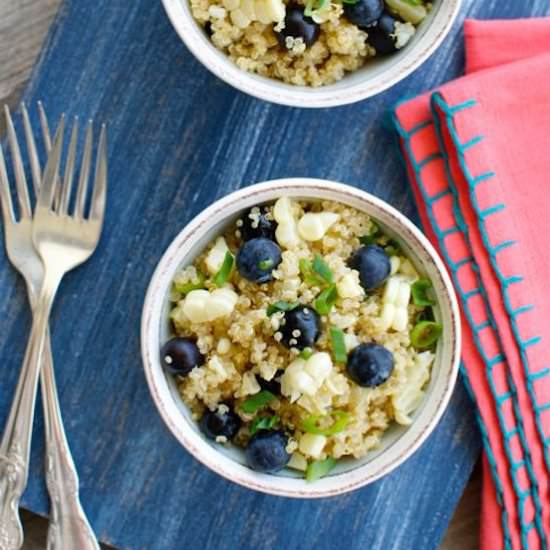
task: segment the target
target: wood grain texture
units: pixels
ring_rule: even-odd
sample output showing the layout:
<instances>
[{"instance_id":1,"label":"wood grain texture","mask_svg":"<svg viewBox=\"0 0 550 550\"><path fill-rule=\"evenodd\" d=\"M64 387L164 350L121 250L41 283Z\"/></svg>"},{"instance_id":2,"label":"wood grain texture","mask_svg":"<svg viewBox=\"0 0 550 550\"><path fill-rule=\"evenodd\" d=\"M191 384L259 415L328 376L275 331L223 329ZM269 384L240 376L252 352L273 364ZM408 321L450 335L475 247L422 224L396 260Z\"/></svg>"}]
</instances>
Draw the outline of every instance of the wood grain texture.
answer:
<instances>
[{"instance_id":1,"label":"wood grain texture","mask_svg":"<svg viewBox=\"0 0 550 550\"><path fill-rule=\"evenodd\" d=\"M38 50L43 42L50 24L62 0L1 0L0 5L0 104L7 103L13 103L20 94L35 61Z\"/></svg>"},{"instance_id":2,"label":"wood grain texture","mask_svg":"<svg viewBox=\"0 0 550 550\"><path fill-rule=\"evenodd\" d=\"M371 191L414 218L415 212L390 134L383 130L384 110L403 95L415 94L460 74L463 60L460 23L434 57L412 76L389 92L357 105L328 110L306 111L270 105L242 95L214 78L191 57L169 25L159 2L111 0L66 0L24 97L28 103L43 99L52 118L63 112L107 120L110 126L110 209L104 238L94 258L67 279L54 312L53 329L54 352L68 434L82 478L83 500L93 525L102 538L122 548L167 549L189 547L220 548L332 548L337 542L350 548L435 548L441 539L478 454L479 445L470 406L462 388L458 388L449 409L435 433L411 460L385 479L351 495L320 502L299 502L256 494L234 486L207 471L186 454L164 428L147 393L139 356L139 312L149 277L164 248L187 221L213 199L246 184L273 177L304 175L337 179ZM29 317L22 284L0 256L0 309L4 330L0 332L0 421L5 419L29 327ZM516 17L547 13L546 1L510 0L466 1L462 15ZM41 444L34 447L30 485L23 504L43 514L48 509L42 481ZM35 430L36 443L41 443L41 420Z\"/></svg>"}]
</instances>

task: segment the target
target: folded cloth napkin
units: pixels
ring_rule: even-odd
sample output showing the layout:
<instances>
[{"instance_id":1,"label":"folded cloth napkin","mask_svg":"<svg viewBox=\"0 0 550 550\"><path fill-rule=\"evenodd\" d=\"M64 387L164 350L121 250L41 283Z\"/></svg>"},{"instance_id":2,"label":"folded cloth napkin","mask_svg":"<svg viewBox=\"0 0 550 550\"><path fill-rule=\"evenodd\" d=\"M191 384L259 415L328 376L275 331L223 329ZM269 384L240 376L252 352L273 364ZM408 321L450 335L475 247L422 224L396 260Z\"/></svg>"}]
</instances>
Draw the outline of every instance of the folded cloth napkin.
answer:
<instances>
[{"instance_id":1,"label":"folded cloth napkin","mask_svg":"<svg viewBox=\"0 0 550 550\"><path fill-rule=\"evenodd\" d=\"M461 303L463 336L462 377L476 405L484 445L481 544L482 549L547 548L550 541L550 257L548 229L550 214L550 18L512 21L465 21L467 75L434 91L396 105L393 116L414 194L426 233L446 261Z\"/></svg>"}]
</instances>

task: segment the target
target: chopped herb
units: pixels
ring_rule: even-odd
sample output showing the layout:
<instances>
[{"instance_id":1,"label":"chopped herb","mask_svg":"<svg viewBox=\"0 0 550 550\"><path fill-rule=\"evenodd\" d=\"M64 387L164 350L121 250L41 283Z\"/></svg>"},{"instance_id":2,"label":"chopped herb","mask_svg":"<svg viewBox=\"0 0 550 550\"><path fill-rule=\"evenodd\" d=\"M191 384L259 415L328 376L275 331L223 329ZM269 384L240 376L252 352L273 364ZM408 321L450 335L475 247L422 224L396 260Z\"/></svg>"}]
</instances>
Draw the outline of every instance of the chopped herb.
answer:
<instances>
[{"instance_id":1,"label":"chopped herb","mask_svg":"<svg viewBox=\"0 0 550 550\"><path fill-rule=\"evenodd\" d=\"M334 277L332 272L330 268L320 255L315 255L312 266L313 269L326 283L331 284L334 282Z\"/></svg>"},{"instance_id":2,"label":"chopped herb","mask_svg":"<svg viewBox=\"0 0 550 550\"><path fill-rule=\"evenodd\" d=\"M312 415L305 419L302 425L302 428L305 432L320 435L329 436L334 435L344 430L349 423L351 417L348 412L335 410L325 416L316 416ZM329 416L332 420L332 424L327 428L323 428L319 427L319 422Z\"/></svg>"},{"instance_id":3,"label":"chopped herb","mask_svg":"<svg viewBox=\"0 0 550 550\"><path fill-rule=\"evenodd\" d=\"M300 355L299 355L301 359L308 360L313 354L313 350L310 348L305 348L305 349L301 351Z\"/></svg>"},{"instance_id":4,"label":"chopped herb","mask_svg":"<svg viewBox=\"0 0 550 550\"><path fill-rule=\"evenodd\" d=\"M330 332L332 343L333 352L336 363L343 364L347 364L347 355L343 331L339 328L334 326L330 328Z\"/></svg>"},{"instance_id":5,"label":"chopped herb","mask_svg":"<svg viewBox=\"0 0 550 550\"><path fill-rule=\"evenodd\" d=\"M423 4L423 0L402 0L406 3L412 6L422 6Z\"/></svg>"},{"instance_id":6,"label":"chopped herb","mask_svg":"<svg viewBox=\"0 0 550 550\"><path fill-rule=\"evenodd\" d=\"M306 480L309 482L313 482L329 474L333 470L337 463L336 459L332 458L328 458L324 460L317 460L310 463L307 468L306 473Z\"/></svg>"},{"instance_id":7,"label":"chopped herb","mask_svg":"<svg viewBox=\"0 0 550 550\"><path fill-rule=\"evenodd\" d=\"M368 234L359 238L360 243L366 246L375 243L377 239L380 235L380 230L377 224L371 221L371 226L370 230Z\"/></svg>"},{"instance_id":8,"label":"chopped herb","mask_svg":"<svg viewBox=\"0 0 550 550\"><path fill-rule=\"evenodd\" d=\"M431 306L435 305L435 301L428 296L428 291L432 288L432 284L430 280L426 279L420 279L412 284L411 291L413 302L416 306Z\"/></svg>"},{"instance_id":9,"label":"chopped herb","mask_svg":"<svg viewBox=\"0 0 550 550\"><path fill-rule=\"evenodd\" d=\"M206 278L203 274L199 272L197 276L197 282L190 282L182 284L174 283L174 290L182 295L186 295L190 292L194 290L205 289L205 284Z\"/></svg>"},{"instance_id":10,"label":"chopped herb","mask_svg":"<svg viewBox=\"0 0 550 550\"><path fill-rule=\"evenodd\" d=\"M223 263L220 269L213 279L214 284L218 287L222 287L226 283L230 276L233 266L234 262L234 258L231 252L227 251L225 255Z\"/></svg>"},{"instance_id":11,"label":"chopped herb","mask_svg":"<svg viewBox=\"0 0 550 550\"><path fill-rule=\"evenodd\" d=\"M314 273L311 261L304 259L299 260L299 268L305 282L310 285L320 287L324 285L324 281Z\"/></svg>"},{"instance_id":12,"label":"chopped herb","mask_svg":"<svg viewBox=\"0 0 550 550\"><path fill-rule=\"evenodd\" d=\"M279 420L278 416L275 415L270 417L258 417L252 420L249 426L249 431L251 435L254 435L257 431L262 430L268 430L272 428L277 424Z\"/></svg>"},{"instance_id":13,"label":"chopped herb","mask_svg":"<svg viewBox=\"0 0 550 550\"><path fill-rule=\"evenodd\" d=\"M398 255L400 251L400 247L399 242L398 244L396 240L390 239L384 248L385 251L390 257Z\"/></svg>"},{"instance_id":14,"label":"chopped herb","mask_svg":"<svg viewBox=\"0 0 550 550\"><path fill-rule=\"evenodd\" d=\"M337 292L336 285L332 284L329 287L322 291L316 299L314 305L315 309L319 315L328 315L330 311L336 302L337 296Z\"/></svg>"},{"instance_id":15,"label":"chopped herb","mask_svg":"<svg viewBox=\"0 0 550 550\"><path fill-rule=\"evenodd\" d=\"M299 304L299 302L290 303L285 301L278 301L273 304L269 305L267 309L267 315L270 316L278 312L285 311L283 312L294 310Z\"/></svg>"},{"instance_id":16,"label":"chopped herb","mask_svg":"<svg viewBox=\"0 0 550 550\"><path fill-rule=\"evenodd\" d=\"M411 345L418 349L423 349L431 347L438 340L442 333L442 325L436 322L430 321L421 321L415 325L410 334Z\"/></svg>"},{"instance_id":17,"label":"chopped herb","mask_svg":"<svg viewBox=\"0 0 550 550\"><path fill-rule=\"evenodd\" d=\"M247 414L253 414L262 409L269 403L276 398L274 394L266 390L264 390L252 396L243 402L240 407L243 412Z\"/></svg>"},{"instance_id":18,"label":"chopped herb","mask_svg":"<svg viewBox=\"0 0 550 550\"><path fill-rule=\"evenodd\" d=\"M274 261L271 259L267 259L259 262L258 261L258 266L260 269L265 271L272 267L274 265Z\"/></svg>"},{"instance_id":19,"label":"chopped herb","mask_svg":"<svg viewBox=\"0 0 550 550\"><path fill-rule=\"evenodd\" d=\"M330 5L330 0L307 0L305 6L304 15L310 17L316 13L322 11Z\"/></svg>"}]
</instances>

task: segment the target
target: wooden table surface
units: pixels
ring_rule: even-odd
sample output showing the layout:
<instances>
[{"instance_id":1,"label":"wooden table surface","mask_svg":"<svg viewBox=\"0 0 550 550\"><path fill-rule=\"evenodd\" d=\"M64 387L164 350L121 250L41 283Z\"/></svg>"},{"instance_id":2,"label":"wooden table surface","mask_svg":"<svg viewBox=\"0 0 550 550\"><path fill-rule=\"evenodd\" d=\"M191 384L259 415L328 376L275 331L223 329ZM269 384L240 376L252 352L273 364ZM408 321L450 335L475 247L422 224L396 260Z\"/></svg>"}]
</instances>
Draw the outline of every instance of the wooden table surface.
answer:
<instances>
[{"instance_id":1,"label":"wooden table surface","mask_svg":"<svg viewBox=\"0 0 550 550\"><path fill-rule=\"evenodd\" d=\"M11 107L15 107L21 94L48 30L50 23L56 12L61 0L0 0L0 105L7 104ZM445 550L468 550L478 548L479 515L480 509L480 476L478 467L475 472L458 508L441 548ZM25 550L38 550L43 548L47 523L44 519L26 512L23 515L26 532ZM4 128L4 121L0 120L0 133Z\"/></svg>"}]
</instances>

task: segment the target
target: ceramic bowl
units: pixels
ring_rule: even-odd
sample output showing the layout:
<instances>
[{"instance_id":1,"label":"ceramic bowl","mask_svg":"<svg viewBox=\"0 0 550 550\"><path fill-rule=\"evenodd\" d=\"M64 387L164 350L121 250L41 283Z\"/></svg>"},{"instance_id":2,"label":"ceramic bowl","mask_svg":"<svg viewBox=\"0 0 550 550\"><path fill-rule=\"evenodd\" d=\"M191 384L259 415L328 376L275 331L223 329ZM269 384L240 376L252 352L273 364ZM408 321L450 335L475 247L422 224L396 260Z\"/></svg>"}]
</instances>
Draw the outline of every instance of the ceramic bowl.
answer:
<instances>
[{"instance_id":1,"label":"ceramic bowl","mask_svg":"<svg viewBox=\"0 0 550 550\"><path fill-rule=\"evenodd\" d=\"M338 82L318 88L291 85L239 69L225 54L216 48L192 16L188 0L163 0L164 6L169 17L180 37L195 57L214 74L232 86L250 95L268 101L285 105L307 108L319 108L343 105L362 100L384 91L403 79L425 62L441 43L450 30L460 8L462 0L434 0L432 11L421 25L413 40L402 50L393 55L372 60L359 70L348 74Z\"/></svg>"},{"instance_id":2,"label":"ceramic bowl","mask_svg":"<svg viewBox=\"0 0 550 550\"><path fill-rule=\"evenodd\" d=\"M387 474L408 458L426 439L435 427L448 404L457 376L460 352L460 332L458 308L452 285L442 262L433 248L417 227L390 205L361 190L343 184L322 180L295 178L267 182L244 188L217 201L189 223L175 239L161 259L150 283L142 314L142 354L146 376L153 399L165 423L179 441L196 459L225 478L251 489L283 496L309 498L330 496L350 491L367 484ZM424 401L414 415L413 423L407 427L394 425L384 434L380 448L360 460L350 459L340 460L330 475L311 484L287 469L275 476L259 473L247 468L242 450L236 447L220 445L206 439L201 433L189 410L180 397L173 378L163 371L160 360L160 348L170 337L170 289L175 274L194 260L214 238L252 206L273 201L284 195L296 198L315 200L329 199L349 205L370 215L389 236L396 239L419 270L431 279L438 303L436 316L443 326L443 334L438 346L431 377Z\"/></svg>"}]
</instances>

